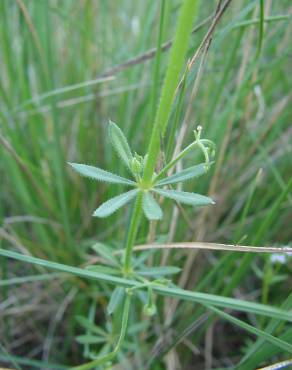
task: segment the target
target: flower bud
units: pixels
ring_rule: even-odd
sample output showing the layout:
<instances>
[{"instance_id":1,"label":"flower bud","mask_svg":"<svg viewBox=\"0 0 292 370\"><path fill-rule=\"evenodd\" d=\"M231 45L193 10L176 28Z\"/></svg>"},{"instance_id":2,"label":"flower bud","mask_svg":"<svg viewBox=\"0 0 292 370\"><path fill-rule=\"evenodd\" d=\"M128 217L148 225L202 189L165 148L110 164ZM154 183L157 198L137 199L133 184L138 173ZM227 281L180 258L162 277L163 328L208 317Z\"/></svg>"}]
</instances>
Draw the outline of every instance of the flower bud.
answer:
<instances>
[{"instance_id":1,"label":"flower bud","mask_svg":"<svg viewBox=\"0 0 292 370\"><path fill-rule=\"evenodd\" d=\"M143 312L145 315L150 317L156 314L157 313L157 309L155 304L146 304L143 309Z\"/></svg>"},{"instance_id":2,"label":"flower bud","mask_svg":"<svg viewBox=\"0 0 292 370\"><path fill-rule=\"evenodd\" d=\"M140 161L135 157L132 160L131 165L131 169L134 174L140 174L142 170L142 165Z\"/></svg>"}]
</instances>

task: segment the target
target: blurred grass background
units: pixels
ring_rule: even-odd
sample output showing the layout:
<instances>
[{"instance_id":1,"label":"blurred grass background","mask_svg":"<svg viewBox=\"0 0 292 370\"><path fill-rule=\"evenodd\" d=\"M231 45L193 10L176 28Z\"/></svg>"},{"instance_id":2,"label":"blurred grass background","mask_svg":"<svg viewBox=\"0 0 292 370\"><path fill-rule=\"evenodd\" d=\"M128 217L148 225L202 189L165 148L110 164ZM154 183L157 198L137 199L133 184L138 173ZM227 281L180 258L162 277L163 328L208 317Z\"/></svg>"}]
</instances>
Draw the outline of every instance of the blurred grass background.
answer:
<instances>
[{"instance_id":1,"label":"blurred grass background","mask_svg":"<svg viewBox=\"0 0 292 370\"><path fill-rule=\"evenodd\" d=\"M160 15L160 2L151 0L139 1L127 0L113 1L1 0L0 5L0 179L0 246L62 263L81 265L89 259L90 247L95 241L104 241L117 248L121 248L129 214L129 207L104 220L91 218L92 211L103 201L120 192L121 188L98 184L76 176L67 165L67 161L91 164L123 175L123 170L108 143L106 132L107 123L110 118L124 130L132 147L140 154L146 153L153 115L154 58L141 57L139 62L113 69L156 46ZM192 131L199 123L204 129L204 136L214 141L218 147L216 163L208 175L186 185L187 190L211 195L216 201L216 206L200 210L185 207L184 218L165 201L163 207L166 217L157 227L156 240L203 241L265 246L286 246L291 240L291 47L290 0L265 1L264 33L261 40L259 22L259 0L232 1L216 30L200 78L195 100L188 98L199 70L197 62L187 77L184 100L176 99L170 125L186 146L192 139ZM22 365L18 357L67 364L78 363L82 357L82 348L72 339L82 331L75 320L77 314L92 316L93 307L98 306L95 322L103 327L105 319L104 309L110 292L109 287L73 278L63 278L39 269L1 258L1 279L12 282L0 288L0 354L10 357L19 368L31 368L34 364ZM160 314L148 328L147 335L135 334L130 349L135 355L120 368L182 369L193 368L233 368L245 356L241 368L252 369L262 363L285 359L287 355L266 344L255 350L254 338L227 324L209 319L196 329L196 324L204 315L204 310L188 303L181 303L168 312L167 307L159 297ZM187 252L156 253L152 263L177 264L184 268L180 282L189 289L255 300L279 306L286 300L286 308L291 308L291 259L285 263L273 262L269 256L214 252ZM180 1L170 0L166 2L163 42L173 37ZM197 25L214 13L216 1L201 1ZM193 34L189 51L191 58L210 25L210 20ZM167 50L162 55L156 89L160 89L168 56ZM13 277L38 274L40 278L28 283L21 280L14 284ZM276 325L276 334L292 339L292 332L282 325ZM180 129L186 109L191 109L191 120L186 123L184 137ZM253 323L264 329L273 323L250 316ZM171 153L174 147L168 140L172 132L171 127L162 145ZM147 222L138 235L141 243L147 240ZM192 165L200 156L186 159L186 164ZM154 355L149 363L149 353Z\"/></svg>"}]
</instances>

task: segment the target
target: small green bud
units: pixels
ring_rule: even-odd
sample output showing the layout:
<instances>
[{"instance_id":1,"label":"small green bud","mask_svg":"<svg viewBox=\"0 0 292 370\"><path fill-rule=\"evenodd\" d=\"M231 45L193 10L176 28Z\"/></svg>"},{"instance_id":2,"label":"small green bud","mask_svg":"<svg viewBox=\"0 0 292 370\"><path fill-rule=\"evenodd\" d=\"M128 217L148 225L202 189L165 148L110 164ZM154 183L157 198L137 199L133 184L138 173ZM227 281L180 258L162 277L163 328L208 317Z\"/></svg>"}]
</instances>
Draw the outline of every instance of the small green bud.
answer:
<instances>
[{"instance_id":1,"label":"small green bud","mask_svg":"<svg viewBox=\"0 0 292 370\"><path fill-rule=\"evenodd\" d=\"M203 129L201 125L198 125L196 129L193 131L196 139L198 141L200 140L202 131Z\"/></svg>"},{"instance_id":2,"label":"small green bud","mask_svg":"<svg viewBox=\"0 0 292 370\"><path fill-rule=\"evenodd\" d=\"M157 313L157 309L155 304L150 304L152 305L146 304L143 309L143 312L145 315L150 317L155 315Z\"/></svg>"},{"instance_id":3,"label":"small green bud","mask_svg":"<svg viewBox=\"0 0 292 370\"><path fill-rule=\"evenodd\" d=\"M135 153L134 157L131 162L131 169L134 174L138 175L142 173L143 169L143 161L144 161L143 157Z\"/></svg>"},{"instance_id":4,"label":"small green bud","mask_svg":"<svg viewBox=\"0 0 292 370\"><path fill-rule=\"evenodd\" d=\"M131 170L134 172L132 173L139 174L141 171L141 163L135 158L133 158L131 164Z\"/></svg>"}]
</instances>

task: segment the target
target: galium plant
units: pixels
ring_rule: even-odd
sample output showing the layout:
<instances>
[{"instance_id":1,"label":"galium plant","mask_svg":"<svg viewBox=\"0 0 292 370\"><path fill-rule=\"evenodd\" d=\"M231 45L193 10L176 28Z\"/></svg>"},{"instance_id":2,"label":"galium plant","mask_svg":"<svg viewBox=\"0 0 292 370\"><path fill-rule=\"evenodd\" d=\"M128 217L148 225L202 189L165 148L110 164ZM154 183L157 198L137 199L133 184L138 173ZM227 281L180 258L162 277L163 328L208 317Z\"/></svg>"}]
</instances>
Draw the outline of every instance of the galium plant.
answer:
<instances>
[{"instance_id":1,"label":"galium plant","mask_svg":"<svg viewBox=\"0 0 292 370\"><path fill-rule=\"evenodd\" d=\"M181 4L177 27L170 54L169 61L159 104L157 102L160 77L159 68L159 59L163 37L158 37L157 50L155 61L155 72L153 80L151 97L152 109L151 114L157 109L154 121L152 116L148 121L151 126L149 130L151 137L146 156L143 158L131 151L124 136L114 124L109 125L110 136L115 148L128 169L130 179L125 179L120 176L112 174L106 171L82 165L72 165L81 169L86 175L100 180L132 187L131 191L135 193L129 197L122 194L120 200L113 199L97 209L96 217L104 217L128 202L134 202L124 246L124 259L115 254L104 244L98 243L93 246L93 250L101 256L106 265L95 265L83 268L44 259L37 258L26 254L17 253L6 248L0 250L0 256L64 273L69 276L79 277L101 283L101 287L107 291L102 291L102 295L106 294L109 290L108 284L115 287L112 292L107 307L108 319L102 328L94 325L95 309L97 299L95 295L87 317L77 317L78 323L86 330L85 335L77 336L76 340L84 346L84 357L91 361L74 369L82 370L94 368L100 370L100 365L109 368L110 363L117 354L123 356L122 350L132 348L127 340L126 333L131 334L147 330L149 324L148 319L138 323L132 321L128 329L129 313L133 311L133 295L144 303L143 314L154 315L156 311L155 295L167 296L173 299L178 299L182 302L190 302L202 305L203 307L196 309L191 323L187 322L188 328L192 328L205 309L219 316L258 337L258 341L252 344L236 368L257 368L280 349L284 353L292 353L291 338L291 329L281 321L292 322L291 310L292 295L290 295L282 302L281 309L267 305L268 301L271 277L269 264L263 273L264 285L263 291L262 304L251 301L228 297L241 279L248 274L249 269L252 268L252 256L249 252L241 259L239 268L235 271L231 271L237 260L233 257L233 253L221 259L204 277L195 291L189 291L177 287L170 281L164 278L179 271L178 266L147 266L146 259L152 251L147 251L137 255L131 252L136 242L136 237L143 213L150 219L158 219L162 217L162 212L156 200L157 196L168 194L174 201L180 201L188 199L188 204L193 204L194 198L193 193L179 194L170 188L179 181L193 179L196 171L205 173L211 164L214 150L213 144L200 136L202 130L198 127L195 131L195 136L192 142L172 161L168 160L162 169L157 170L157 159L161 150L160 146L161 138L166 142L166 158L170 158L175 138L175 133L177 129L183 101L185 95L183 89L178 88L185 62L189 43L188 43L196 14L197 0L183 0L177 3ZM223 43L218 40L219 49L226 60L225 50L232 52L222 67L222 80L215 67L216 77L210 86L206 83L214 76L211 72L204 81L206 91L211 92L212 98L208 105L202 104L202 109L206 109L206 122L212 122L215 116L220 129L218 133L220 138L225 134L226 126L222 120L230 122L231 117L233 123L237 110L244 109L252 91L248 87L247 80L251 81L250 87L254 87L253 81L259 77L258 82L264 89L264 96L268 103L274 98L274 94L268 93L270 85L274 87L273 83L264 83L263 78L264 74L252 73L256 64L252 61L252 68L247 68L247 72L241 82L236 78L237 89L234 93L233 84L234 78L231 77L233 63L236 63L238 53L245 35L245 29L258 23L260 27L258 51L262 48L263 40L264 22L268 22L265 28L269 30L271 18L283 19L283 16L269 17L264 10L264 0L259 2L261 8L258 19L250 19L246 16L252 13L252 7L257 6L258 2L248 1L238 13L236 8L231 18L232 22L227 24L223 29L218 31L219 38L223 40L222 34L229 35L229 31L237 29L238 35L232 48L229 39ZM43 185L51 183L42 175L42 168L37 174L36 181L34 181L34 172L29 178L33 187L26 187L30 184L20 180L24 174L31 174L30 169L34 167L26 164L30 164L28 158L37 156L31 156L31 151L22 159L16 153L26 153L23 146L22 129L26 130L28 125L17 125L18 129L14 130L9 124L12 116L18 122L18 112L21 123L23 120L22 113L31 115L30 110L12 112L11 109L24 89L14 89L15 69L10 61L14 51L9 47L9 27L11 26L10 17L7 17L7 6L3 6L3 21L7 23L7 27L3 27L2 35L6 41L3 45L6 57L9 67L7 71L11 78L11 82L7 77L7 86L12 85L7 89L4 85L4 100L8 110L1 118L4 124L3 130L10 138L13 145L7 145L6 141L0 137L0 142L4 143L3 158L15 183L15 188L20 198L27 207L28 213L35 213L35 203L34 191L28 191L36 188L39 192L44 205L47 210L45 214L50 215L48 219L55 215L55 210L59 210L58 206L54 207L52 211L48 199L55 194L48 191L43 193L39 188L38 180ZM281 222L273 222L277 218L283 202L289 194L292 184L291 180L286 186L281 178L282 171L278 174L277 169L281 169L282 165L278 167L278 154L277 156L276 181L273 188L266 192L268 195L261 203L252 214L256 218L248 232L252 235L251 244L259 245L260 240L267 240L265 235L271 223L282 225ZM72 248L69 255L75 250L75 246L70 239L72 234L69 227L69 222L65 200L65 184L62 173L63 156L60 147L60 131L58 127L58 115L61 110L55 110L55 100L51 99L51 104L54 127L54 140L53 157L50 153L49 158L54 158L54 172L57 177L56 188L61 206L61 218L68 243ZM267 149L273 148L275 143L273 139L277 136L271 131L272 135L268 135L265 126L260 124L254 135L259 134L259 142L251 135L240 141L241 151L246 150L246 144L252 141L264 154ZM169 175L177 162L182 159L196 147L204 153L205 162L174 174ZM56 278L54 274L45 274L34 276L26 276L19 278L5 279L10 266L5 259L3 266L3 279L0 284L5 290L3 296L8 296L9 285L39 280ZM239 240L243 230L243 225L248 216L251 216L249 212L251 204L256 188L256 180L249 190L246 206L243 201L245 194L241 194L239 201L234 204L237 210L233 215L239 211L238 203L244 205L240 224L237 228L235 240ZM235 172L231 169L228 173L232 176L241 172L243 167L251 174L250 167L257 168L258 163L262 163L252 149L245 158L244 152L239 153L237 160L240 165ZM55 87L53 82L55 78L54 66L50 44L55 42L54 37L49 37L44 50L49 59L47 65L51 68L44 74L49 78L43 78L43 85L39 79L39 87L48 88L47 82L52 82L51 89ZM56 240L53 233L51 239L42 227L36 223L34 228L27 228L28 234L22 234L22 227L18 236L15 240L20 241L28 239L23 235L31 235L31 230L35 231L37 235L41 235L42 247L46 246L48 240ZM253 326L249 325L242 321L216 308L217 307L242 312L251 315ZM45 17L46 33L51 36L48 2L41 2L40 13L34 13L40 17ZM173 125L167 139L165 135L171 110L173 109L173 102L176 91L180 92ZM218 5L214 20L209 30L213 30L222 14L232 1L226 0ZM57 352L56 359L62 352L63 358L68 353L62 349L69 346L71 342L72 325L70 320L69 330L67 332L67 336L63 338L66 343L65 347L60 347L61 351ZM233 95L217 117L219 103L228 96L231 90ZM49 348L52 341L51 325L44 349L44 355L48 356ZM18 65L21 70L26 71L26 54L18 53L20 57ZM280 81L282 73L278 63L274 63L274 80ZM185 306L181 306L176 314L176 318L185 320ZM68 91L68 88L52 90L43 96L54 95ZM56 250L42 249L42 255L55 257ZM42 362L37 368L63 368L59 366ZM263 140L261 136L262 129L268 139L269 146L262 148ZM282 128L286 127L285 120L286 114L278 114L277 119L281 119L280 124ZM226 192L226 200L232 199L233 192L238 190L237 186ZM28 126L32 133L40 134L33 121ZM88 71L88 54L84 53L83 67ZM163 36L163 18L168 18L160 16L159 34ZM90 15L88 21L92 23L92 30L96 29L95 18ZM261 315L265 320L272 319L268 324L266 320L257 323L256 315ZM38 247L38 243L28 241L30 252L34 253L32 244ZM65 305L61 305L62 310L57 312L57 318L68 302L67 298L71 296L71 290L65 301ZM277 50L273 42L266 44L273 52ZM9 334L11 328L8 321L3 330ZM69 284L74 286L73 294L76 288L76 279L70 279ZM267 104L262 120L271 112ZM251 110L246 112L247 118L251 118L251 113L255 108L252 103ZM208 37L200 44L209 48ZM196 340L200 339L205 330L199 330ZM11 357L11 362L17 367L17 357ZM83 300L84 294L91 297L91 291L81 292ZM178 328L178 333L182 338L188 330L184 329L183 334ZM17 171L13 159L10 154L15 157L19 168ZM32 63L33 70L39 71L37 63ZM161 15L163 15L162 9L167 1L161 0ZM5 223L0 227L5 239ZM206 324L205 329L213 322L211 316ZM71 20L71 9L67 8L66 13ZM234 164L232 151L228 163ZM76 65L78 71L84 72L80 68L80 59ZM278 178L282 188L282 192L278 192ZM230 282L226 286L224 276L230 278ZM35 154L43 152L36 145ZM44 30L35 23L42 36ZM243 67L248 66L247 58L244 58ZM187 86L188 79L184 78L184 83L179 86ZM253 156L251 166L245 162ZM279 43L279 51L283 50L284 43ZM271 234L273 236L280 226L276 226ZM30 360L21 358L21 362L31 363ZM63 38L60 39L61 50L63 53ZM231 131L229 127L226 134L227 141ZM15 201L14 205L19 211L19 202ZM286 35L277 31L278 38L273 39L279 41L279 35ZM31 91L30 85L27 85L26 94ZM238 181L237 185L243 186L246 182ZM201 290L208 290L208 285L212 292L205 293ZM88 81L84 84L79 84L74 86L88 86ZM39 143L43 146L43 141L35 140L35 144ZM281 221L285 216L286 212L281 212ZM236 139L235 149L238 153L238 144ZM59 234L61 235L63 245L63 228ZM278 57L283 61L283 56L281 52ZM9 246L13 239L7 238ZM2 347L0 355L2 362L3 358ZM54 308L47 311L50 316ZM226 80L230 80L230 85L225 84ZM41 73L36 73L37 76L45 76ZM14 36L13 40L22 41ZM257 52L257 61L261 53ZM262 158L270 159L266 154ZM275 280L282 277L275 275ZM29 40L27 32L24 37ZM220 295L212 294L220 291ZM113 320L108 315L114 315ZM71 80L72 73L68 72ZM152 6L150 12L154 14ZM18 20L23 21L21 15ZM205 35L212 35L209 31ZM199 55L199 48L195 55ZM247 55L252 51L250 47ZM44 59L34 58L36 61ZM37 96L38 103L41 96ZM57 322L53 316L53 323ZM171 346L176 345L173 340ZM265 216L263 217L262 210L264 210ZM15 295L14 288L11 294ZM240 68L240 76L242 73L242 68ZM142 122L137 122L139 127ZM11 333L14 337L14 329ZM44 335L38 335L40 339ZM242 20L245 22L235 23ZM82 79L85 74L81 73ZM27 8L21 6L22 10ZM143 345L140 352L143 352ZM42 22L38 22L41 27ZM23 30L23 26L18 29ZM58 52L58 47L54 50ZM16 193L11 193L13 197ZM234 217L234 222L238 219ZM6 310L4 316L6 320ZM34 325L38 331L38 326ZM40 345L35 347L40 349ZM66 72L70 71L67 67ZM158 354L162 356L163 352ZM265 353L264 357L259 359ZM47 144L51 143L50 139Z\"/></svg>"},{"instance_id":2,"label":"galium plant","mask_svg":"<svg viewBox=\"0 0 292 370\"><path fill-rule=\"evenodd\" d=\"M183 182L202 175L207 171L211 163L209 153L211 149L214 156L214 144L210 141L205 139L201 139L201 127L199 126L194 132L196 139L158 173L154 175L150 183L146 183L143 179L143 172L147 155L143 157L136 153L133 155L126 138L118 126L111 121L108 126L108 131L111 142L118 155L128 169L132 178L125 178L94 166L75 163L69 163L73 168L77 172L81 175L95 180L124 185L129 186L134 188L105 202L94 211L93 216L98 217L107 217L137 197L142 199L142 208L145 215L149 220L158 220L162 218L163 213L158 203L154 197L156 194L169 198L178 202L195 206L201 206L214 204L214 201L209 197L195 193L173 190L164 188L176 183ZM189 167L170 176L166 176L168 171L181 159L197 146L204 153L206 161L195 166Z\"/></svg>"},{"instance_id":3,"label":"galium plant","mask_svg":"<svg viewBox=\"0 0 292 370\"><path fill-rule=\"evenodd\" d=\"M209 168L212 162L209 158L214 156L215 152L214 143L209 140L201 138L202 127L198 126L194 133L194 141L179 153L176 157L163 167L157 175L154 171L151 181L146 182L143 176L147 155L143 157L137 154L133 154L128 143L126 138L120 128L114 123L110 121L108 127L108 132L110 140L119 157L126 166L129 171L131 178L125 178L120 176L96 167L83 164L69 163L73 169L83 176L100 181L133 187L133 189L112 198L101 205L94 211L93 216L98 217L107 217L131 201L136 199L136 206L133 211L132 220L125 248L125 260L123 272L126 277L132 273L130 260L133 245L137 231L140 218L141 208L148 220L158 220L162 218L163 213L158 203L155 199L155 195L159 195L163 197L169 198L180 203L196 206L202 206L214 204L214 201L209 197L196 193L174 190L169 187L174 184L186 181L204 174ZM167 177L167 172L180 160L196 147L202 151L205 157L205 162L184 169Z\"/></svg>"},{"instance_id":4,"label":"galium plant","mask_svg":"<svg viewBox=\"0 0 292 370\"><path fill-rule=\"evenodd\" d=\"M174 190L170 188L173 184L186 181L205 174L210 167L212 158L215 154L214 144L209 140L201 138L202 127L198 126L194 133L194 140L172 160L164 166L158 174L154 172L150 182L145 182L143 176L147 155L143 157L132 151L124 134L116 124L110 121L108 127L108 134L110 141L118 156L128 169L130 178L123 177L90 165L74 163L69 163L76 172L83 176L100 181L129 186L133 189L112 198L102 204L94 211L93 216L98 217L107 217L128 203L135 199L136 203L132 217L132 221L126 245L124 262L123 266L118 259L111 255L103 245L99 243L94 246L94 250L104 258L113 267L97 267L101 271L110 273L119 274L137 279L141 283L136 287L127 289L124 307L123 320L120 337L114 350L110 353L93 360L92 364L82 365L77 369L86 369L110 360L117 354L124 339L130 308L130 298L133 292L138 289L147 289L147 302L144 306L144 314L151 316L156 313L156 307L154 302L152 285L163 285L171 283L162 276L175 273L181 270L173 266L166 266L134 271L131 262L131 254L140 216L141 209L148 220L161 220L163 212L154 196L159 195L181 203L196 206L203 206L215 203L211 198L197 193ZM167 177L168 172L173 168L175 164L195 148L201 150L205 158L205 162L186 168ZM125 294L125 288L117 287L113 292L108 307L108 313L112 314L123 299ZM145 275L157 276L155 280L150 281L146 279ZM95 336L95 340L100 339L100 343L106 339ZM96 265L88 267L96 269ZM78 339L82 342L82 336Z\"/></svg>"},{"instance_id":5,"label":"galium plant","mask_svg":"<svg viewBox=\"0 0 292 370\"><path fill-rule=\"evenodd\" d=\"M90 369L99 365L109 363L119 352L125 338L130 309L130 303L133 292L138 289L147 289L148 301L144 308L144 313L155 314L156 309L154 304L152 286L170 284L164 277L165 273L159 272L156 280L150 281L139 274L134 273L132 261L132 252L143 212L149 220L158 220L162 218L163 213L158 203L155 199L155 194L182 203L195 206L209 205L215 203L212 199L203 195L170 189L171 185L188 180L204 174L209 168L215 152L214 144L209 140L201 138L202 127L198 126L194 133L194 140L172 160L163 167L157 174L155 170L160 150L160 141L165 133L177 87L179 83L181 71L184 65L193 22L197 7L197 1L191 0L184 0L182 4L172 48L159 104L156 113L147 153L144 157L132 152L126 138L117 125L112 122L109 123L108 131L111 142L118 155L128 169L131 178L125 178L93 166L82 164L70 163L74 170L84 176L99 180L133 187L134 188L105 202L96 209L93 215L97 217L107 217L129 202L135 200L124 247L125 251L121 271L124 277L135 278L141 283L137 286L127 289L124 302L120 335L112 352L97 357L93 356L93 360L86 364L78 366L74 370L81 370ZM195 147L199 148L205 156L205 162L188 168L168 176L168 173L178 161L192 151ZM121 295L116 287L113 293L108 306L116 306L121 299ZM168 275L170 268L165 268Z\"/></svg>"}]
</instances>

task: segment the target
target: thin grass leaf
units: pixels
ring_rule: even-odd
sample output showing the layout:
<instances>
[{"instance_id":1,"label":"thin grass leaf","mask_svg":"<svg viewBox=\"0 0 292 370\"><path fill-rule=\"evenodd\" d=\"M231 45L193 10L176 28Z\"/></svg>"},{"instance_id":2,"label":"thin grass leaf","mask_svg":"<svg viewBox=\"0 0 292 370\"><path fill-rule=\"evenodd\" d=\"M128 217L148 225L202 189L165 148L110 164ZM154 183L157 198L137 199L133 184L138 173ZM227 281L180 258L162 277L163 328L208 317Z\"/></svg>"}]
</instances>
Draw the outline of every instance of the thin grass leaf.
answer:
<instances>
[{"instance_id":1,"label":"thin grass leaf","mask_svg":"<svg viewBox=\"0 0 292 370\"><path fill-rule=\"evenodd\" d=\"M112 183L128 185L135 185L135 182L117 175L112 173L93 166L82 164L68 162L68 163L76 172L85 177L100 181Z\"/></svg>"},{"instance_id":2,"label":"thin grass leaf","mask_svg":"<svg viewBox=\"0 0 292 370\"><path fill-rule=\"evenodd\" d=\"M134 189L110 199L97 208L93 214L94 217L99 217L101 218L106 217L110 215L130 201L137 195L138 191L138 189Z\"/></svg>"},{"instance_id":3,"label":"thin grass leaf","mask_svg":"<svg viewBox=\"0 0 292 370\"><path fill-rule=\"evenodd\" d=\"M111 263L112 265L116 266L120 266L118 259L113 255L113 252L106 244L97 242L99 243L95 243L92 247L93 250L106 261Z\"/></svg>"},{"instance_id":4,"label":"thin grass leaf","mask_svg":"<svg viewBox=\"0 0 292 370\"><path fill-rule=\"evenodd\" d=\"M210 310L214 312L226 320L232 323L253 334L268 341L269 342L287 352L292 353L292 345L280 339L279 339L268 333L250 325L232 316L227 313L220 310L216 308L211 306L207 306Z\"/></svg>"},{"instance_id":5,"label":"thin grass leaf","mask_svg":"<svg viewBox=\"0 0 292 370\"><path fill-rule=\"evenodd\" d=\"M113 314L121 302L125 295L125 288L121 287L116 287L113 292L110 299L107 309L108 314Z\"/></svg>"},{"instance_id":6,"label":"thin grass leaf","mask_svg":"<svg viewBox=\"0 0 292 370\"><path fill-rule=\"evenodd\" d=\"M153 285L153 291L158 294L188 301L195 302L205 305L217 306L236 310L244 312L248 312L287 321L292 322L292 313L279 308L254 302L211 294L189 291L179 288ZM3 249L0 248L0 256L17 260L41 266L59 271L68 273L85 278L92 279L99 281L103 281L116 286L131 287L139 287L139 282L121 277L117 277L72 266L46 260Z\"/></svg>"},{"instance_id":7,"label":"thin grass leaf","mask_svg":"<svg viewBox=\"0 0 292 370\"><path fill-rule=\"evenodd\" d=\"M163 213L159 205L154 198L150 192L145 192L143 195L142 205L145 216L150 220L158 220L162 218L163 214Z\"/></svg>"},{"instance_id":8,"label":"thin grass leaf","mask_svg":"<svg viewBox=\"0 0 292 370\"><path fill-rule=\"evenodd\" d=\"M153 191L165 197L178 201L178 202L190 205L197 206L202 206L206 205L215 204L215 202L210 198L199 194L193 193L174 190L165 190L161 189L153 188Z\"/></svg>"},{"instance_id":9,"label":"thin grass leaf","mask_svg":"<svg viewBox=\"0 0 292 370\"><path fill-rule=\"evenodd\" d=\"M0 287L4 286L8 286L12 285L29 283L37 281L44 281L48 280L61 278L67 276L57 273L53 273L49 274L44 274L28 276L18 277L13 278L5 280L0 280Z\"/></svg>"},{"instance_id":10,"label":"thin grass leaf","mask_svg":"<svg viewBox=\"0 0 292 370\"><path fill-rule=\"evenodd\" d=\"M110 266L98 265L90 265L86 266L87 271L88 270L102 273L107 274L115 275L116 276L121 275L121 271L115 268L109 267Z\"/></svg>"},{"instance_id":11,"label":"thin grass leaf","mask_svg":"<svg viewBox=\"0 0 292 370\"><path fill-rule=\"evenodd\" d=\"M159 276L172 275L180 272L181 270L181 269L175 266L158 266L156 267L150 267L138 270L139 271L135 271L140 275L147 276Z\"/></svg>"},{"instance_id":12,"label":"thin grass leaf","mask_svg":"<svg viewBox=\"0 0 292 370\"><path fill-rule=\"evenodd\" d=\"M256 359L257 363L261 362L267 359L268 356L272 354L269 348L270 344L269 345L265 342L264 338L258 338L258 340L252 345L241 359L239 363L237 363L236 369L239 369L244 366L247 368L255 367L254 359L260 354L258 353L265 353L269 355L261 360ZM275 332L275 331L278 326L280 321L272 319L269 323L265 328L265 332L271 333ZM291 310L292 306L292 293L290 293L286 300L282 303L281 308L287 310L287 311ZM292 337L292 329L289 335L289 330L286 330L283 336L278 337L292 343L291 341Z\"/></svg>"},{"instance_id":13,"label":"thin grass leaf","mask_svg":"<svg viewBox=\"0 0 292 370\"><path fill-rule=\"evenodd\" d=\"M17 364L26 365L30 367L28 368L44 369L61 370L70 370L70 367L64 365L43 361L34 360L27 358L23 356L13 356L8 354L4 354L0 353L0 361L10 362L8 363L12 364L13 362L13 365L17 363Z\"/></svg>"},{"instance_id":14,"label":"thin grass leaf","mask_svg":"<svg viewBox=\"0 0 292 370\"><path fill-rule=\"evenodd\" d=\"M157 186L162 186L175 183L182 182L189 180L193 178L198 177L206 173L207 172L206 165L205 163L201 163L201 164L190 167L183 170L159 181L154 185ZM212 164L213 162L209 163Z\"/></svg>"},{"instance_id":15,"label":"thin grass leaf","mask_svg":"<svg viewBox=\"0 0 292 370\"><path fill-rule=\"evenodd\" d=\"M260 0L260 13L259 30L259 35L258 46L257 55L259 58L262 48L263 41L264 35L264 17L265 19L264 11L265 3L264 5L264 0Z\"/></svg>"},{"instance_id":16,"label":"thin grass leaf","mask_svg":"<svg viewBox=\"0 0 292 370\"><path fill-rule=\"evenodd\" d=\"M131 163L133 159L133 156L130 148L126 138L121 130L114 122L110 121L108 127L108 132L110 140L119 157L122 159L128 168L131 168Z\"/></svg>"}]
</instances>

